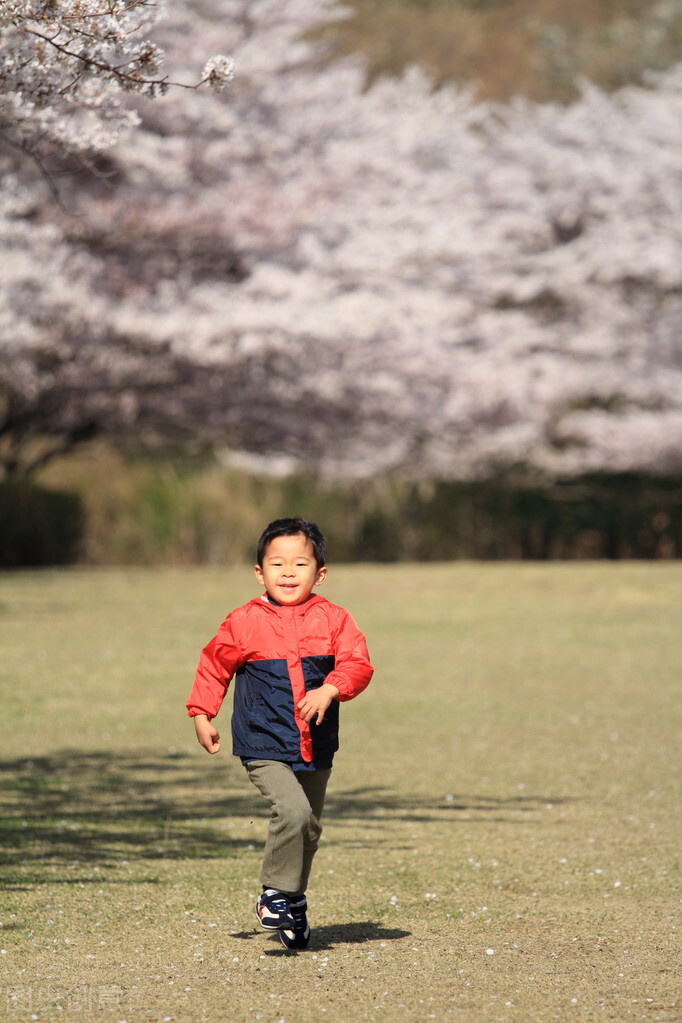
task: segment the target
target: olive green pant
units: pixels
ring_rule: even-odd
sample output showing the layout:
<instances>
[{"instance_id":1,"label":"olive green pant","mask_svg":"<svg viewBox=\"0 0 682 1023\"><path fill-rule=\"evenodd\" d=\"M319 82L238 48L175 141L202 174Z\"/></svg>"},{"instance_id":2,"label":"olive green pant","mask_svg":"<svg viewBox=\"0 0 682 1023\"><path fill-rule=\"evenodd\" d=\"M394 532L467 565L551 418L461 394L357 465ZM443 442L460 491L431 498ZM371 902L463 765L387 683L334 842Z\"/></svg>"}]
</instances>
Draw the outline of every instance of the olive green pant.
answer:
<instances>
[{"instance_id":1,"label":"olive green pant","mask_svg":"<svg viewBox=\"0 0 682 1023\"><path fill-rule=\"evenodd\" d=\"M253 760L245 765L250 779L270 805L270 815L260 879L263 885L293 895L303 894L306 890L313 859L322 833L321 818L331 769L294 772L288 764L270 760Z\"/></svg>"}]
</instances>

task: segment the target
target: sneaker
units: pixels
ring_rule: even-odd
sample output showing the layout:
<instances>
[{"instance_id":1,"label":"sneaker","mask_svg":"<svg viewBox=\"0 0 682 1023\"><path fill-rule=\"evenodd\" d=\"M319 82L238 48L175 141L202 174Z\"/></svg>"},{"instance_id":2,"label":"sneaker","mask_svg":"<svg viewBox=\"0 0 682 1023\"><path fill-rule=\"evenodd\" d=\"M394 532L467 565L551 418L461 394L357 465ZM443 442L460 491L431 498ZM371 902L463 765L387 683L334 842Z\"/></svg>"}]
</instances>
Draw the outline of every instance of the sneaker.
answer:
<instances>
[{"instance_id":1,"label":"sneaker","mask_svg":"<svg viewBox=\"0 0 682 1023\"><path fill-rule=\"evenodd\" d=\"M281 892L271 889L266 889L259 897L256 902L256 915L261 926L267 929L273 929L288 928L293 930L296 924L287 896Z\"/></svg>"},{"instance_id":2,"label":"sneaker","mask_svg":"<svg viewBox=\"0 0 682 1023\"><path fill-rule=\"evenodd\" d=\"M311 933L307 920L307 902L305 896L297 900L289 900L289 907L295 922L293 928L279 928L278 933L281 943L288 949L304 949L308 947Z\"/></svg>"}]
</instances>

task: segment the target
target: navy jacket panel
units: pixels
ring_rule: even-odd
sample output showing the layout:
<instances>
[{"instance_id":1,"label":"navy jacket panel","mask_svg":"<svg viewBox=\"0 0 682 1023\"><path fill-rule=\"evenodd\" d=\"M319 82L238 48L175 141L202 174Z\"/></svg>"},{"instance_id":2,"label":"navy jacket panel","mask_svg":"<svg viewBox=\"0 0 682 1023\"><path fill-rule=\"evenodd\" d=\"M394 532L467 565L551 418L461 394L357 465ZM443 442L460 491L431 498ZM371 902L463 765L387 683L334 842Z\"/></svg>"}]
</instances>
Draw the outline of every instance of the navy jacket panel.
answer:
<instances>
[{"instance_id":1,"label":"navy jacket panel","mask_svg":"<svg viewBox=\"0 0 682 1023\"><path fill-rule=\"evenodd\" d=\"M335 666L335 658L333 654L321 655L306 656L301 658L303 674L305 685L305 690L310 691L322 685Z\"/></svg>"},{"instance_id":2,"label":"navy jacket panel","mask_svg":"<svg viewBox=\"0 0 682 1023\"><path fill-rule=\"evenodd\" d=\"M234 755L262 759L288 760L298 755L300 743L300 734L295 722L293 695L289 681L285 659L270 659L249 662L236 671L235 680L233 712L231 725Z\"/></svg>"}]
</instances>

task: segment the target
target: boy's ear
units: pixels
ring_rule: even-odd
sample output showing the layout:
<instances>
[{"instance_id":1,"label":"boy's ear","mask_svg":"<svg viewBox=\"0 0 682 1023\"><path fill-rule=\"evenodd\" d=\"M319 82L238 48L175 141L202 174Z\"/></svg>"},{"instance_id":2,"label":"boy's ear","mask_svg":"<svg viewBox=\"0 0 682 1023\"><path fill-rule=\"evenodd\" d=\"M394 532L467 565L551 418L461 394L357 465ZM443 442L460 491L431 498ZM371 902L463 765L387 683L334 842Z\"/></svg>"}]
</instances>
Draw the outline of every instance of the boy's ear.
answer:
<instances>
[{"instance_id":1,"label":"boy's ear","mask_svg":"<svg viewBox=\"0 0 682 1023\"><path fill-rule=\"evenodd\" d=\"M315 585L319 585L324 582L327 577L327 568L328 567L324 566L318 570L315 581Z\"/></svg>"},{"instance_id":2,"label":"boy's ear","mask_svg":"<svg viewBox=\"0 0 682 1023\"><path fill-rule=\"evenodd\" d=\"M254 566L254 570L257 580L260 585L265 585L265 582L263 572L261 566L257 564Z\"/></svg>"}]
</instances>

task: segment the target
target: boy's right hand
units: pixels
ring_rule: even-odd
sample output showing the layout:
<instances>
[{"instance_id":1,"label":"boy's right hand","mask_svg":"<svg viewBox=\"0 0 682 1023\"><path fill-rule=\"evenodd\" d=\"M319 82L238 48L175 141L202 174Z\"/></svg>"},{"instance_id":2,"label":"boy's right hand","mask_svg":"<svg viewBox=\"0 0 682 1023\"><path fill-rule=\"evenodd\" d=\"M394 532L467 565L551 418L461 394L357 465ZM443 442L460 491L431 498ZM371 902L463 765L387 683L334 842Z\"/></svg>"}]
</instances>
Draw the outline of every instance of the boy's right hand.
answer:
<instances>
[{"instance_id":1,"label":"boy's right hand","mask_svg":"<svg viewBox=\"0 0 682 1023\"><path fill-rule=\"evenodd\" d=\"M196 735L199 742L207 751L210 755L218 752L220 748L220 736L216 727L211 723L206 715L196 715L194 719Z\"/></svg>"}]
</instances>

